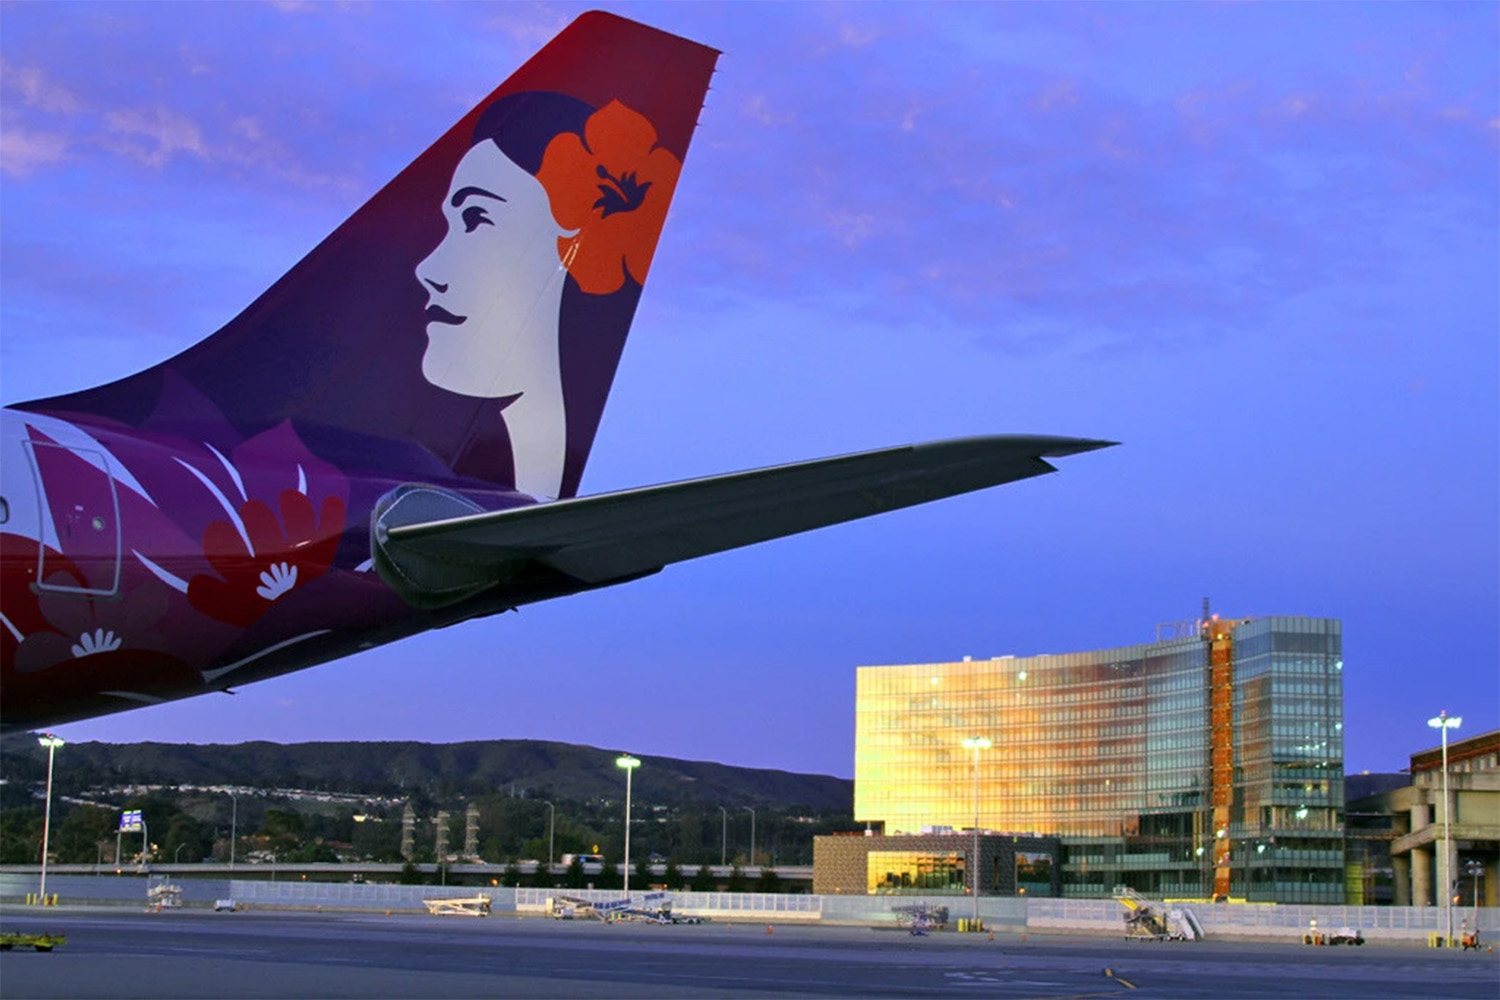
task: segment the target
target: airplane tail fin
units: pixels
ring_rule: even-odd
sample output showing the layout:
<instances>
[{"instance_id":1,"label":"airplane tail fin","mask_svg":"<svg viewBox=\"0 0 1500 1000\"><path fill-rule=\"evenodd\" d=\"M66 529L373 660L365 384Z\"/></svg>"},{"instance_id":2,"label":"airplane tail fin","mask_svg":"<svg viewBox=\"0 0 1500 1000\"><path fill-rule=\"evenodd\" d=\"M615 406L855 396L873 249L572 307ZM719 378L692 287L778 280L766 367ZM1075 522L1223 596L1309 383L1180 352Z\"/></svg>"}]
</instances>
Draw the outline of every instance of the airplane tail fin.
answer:
<instances>
[{"instance_id":1,"label":"airplane tail fin","mask_svg":"<svg viewBox=\"0 0 1500 1000\"><path fill-rule=\"evenodd\" d=\"M20 406L24 409L100 416L133 425L190 423L206 401L246 436L289 420L312 450L345 468L389 469L397 478L441 475L507 486L544 499L575 494L718 54L710 48L607 13L582 14L224 328L172 359L109 385Z\"/></svg>"}]
</instances>

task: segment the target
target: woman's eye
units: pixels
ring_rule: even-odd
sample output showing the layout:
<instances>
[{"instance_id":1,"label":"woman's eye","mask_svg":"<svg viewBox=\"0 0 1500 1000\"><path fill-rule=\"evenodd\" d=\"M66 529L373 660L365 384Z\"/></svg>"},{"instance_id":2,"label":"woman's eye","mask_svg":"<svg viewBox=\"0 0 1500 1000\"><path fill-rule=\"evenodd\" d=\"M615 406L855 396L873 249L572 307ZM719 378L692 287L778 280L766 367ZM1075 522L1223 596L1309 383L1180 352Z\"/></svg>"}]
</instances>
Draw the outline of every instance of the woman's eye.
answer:
<instances>
[{"instance_id":1,"label":"woman's eye","mask_svg":"<svg viewBox=\"0 0 1500 1000\"><path fill-rule=\"evenodd\" d=\"M483 207L477 206L470 206L463 210L461 217L463 221L466 233L473 232L479 225L494 225Z\"/></svg>"}]
</instances>

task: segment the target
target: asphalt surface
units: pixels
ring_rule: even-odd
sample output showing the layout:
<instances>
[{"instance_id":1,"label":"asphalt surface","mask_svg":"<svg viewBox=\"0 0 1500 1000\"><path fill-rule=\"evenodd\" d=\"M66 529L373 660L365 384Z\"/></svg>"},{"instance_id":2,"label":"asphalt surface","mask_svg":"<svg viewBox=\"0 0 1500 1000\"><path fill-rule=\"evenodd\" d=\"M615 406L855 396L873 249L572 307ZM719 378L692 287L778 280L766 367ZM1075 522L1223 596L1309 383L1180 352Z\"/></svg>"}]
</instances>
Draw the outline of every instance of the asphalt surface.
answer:
<instances>
[{"instance_id":1,"label":"asphalt surface","mask_svg":"<svg viewBox=\"0 0 1500 1000\"><path fill-rule=\"evenodd\" d=\"M1409 944L1369 944L1361 948L1308 948L1294 941L1139 942L1112 938L941 933L917 938L896 930L841 927L749 924L686 926L610 925L497 915L486 918L186 911L151 914L120 910L53 911L41 916L17 906L0 912L3 930L66 932L68 943L47 955L19 949L0 954L0 993L8 1000L39 998L539 997L827 997L1140 998L1487 998L1500 997L1500 957L1492 953L1435 951Z\"/></svg>"}]
</instances>

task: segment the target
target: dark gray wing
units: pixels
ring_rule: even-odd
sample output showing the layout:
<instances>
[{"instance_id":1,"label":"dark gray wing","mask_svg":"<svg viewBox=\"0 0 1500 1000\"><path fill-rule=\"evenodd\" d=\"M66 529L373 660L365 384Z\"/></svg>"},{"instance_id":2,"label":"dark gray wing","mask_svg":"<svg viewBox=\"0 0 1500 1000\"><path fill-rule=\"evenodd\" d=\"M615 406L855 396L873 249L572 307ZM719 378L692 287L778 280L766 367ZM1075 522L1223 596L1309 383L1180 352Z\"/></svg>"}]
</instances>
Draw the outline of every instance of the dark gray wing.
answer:
<instances>
[{"instance_id":1,"label":"dark gray wing","mask_svg":"<svg viewBox=\"0 0 1500 1000\"><path fill-rule=\"evenodd\" d=\"M375 562L384 579L409 598L428 605L450 603L439 596L448 593L456 600L510 576L527 563L542 564L590 586L643 575L672 563L1055 471L1046 460L1110 446L1114 442L1042 436L987 436L905 446L503 510L411 519L416 512L441 510L418 501L377 510L374 528Z\"/></svg>"}]
</instances>

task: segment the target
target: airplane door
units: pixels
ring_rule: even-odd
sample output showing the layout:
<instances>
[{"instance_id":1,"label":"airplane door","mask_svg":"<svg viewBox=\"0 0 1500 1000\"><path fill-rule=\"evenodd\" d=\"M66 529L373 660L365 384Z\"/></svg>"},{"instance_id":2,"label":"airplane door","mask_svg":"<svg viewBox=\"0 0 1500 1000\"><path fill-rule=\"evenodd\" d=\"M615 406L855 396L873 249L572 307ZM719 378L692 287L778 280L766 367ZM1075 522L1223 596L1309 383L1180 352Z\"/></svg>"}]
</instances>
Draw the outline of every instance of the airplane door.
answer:
<instances>
[{"instance_id":1,"label":"airplane door","mask_svg":"<svg viewBox=\"0 0 1500 1000\"><path fill-rule=\"evenodd\" d=\"M96 596L111 596L119 591L122 538L118 498L108 456L98 449L81 448L44 441L24 442L35 474L42 541L37 587L42 590Z\"/></svg>"}]
</instances>

